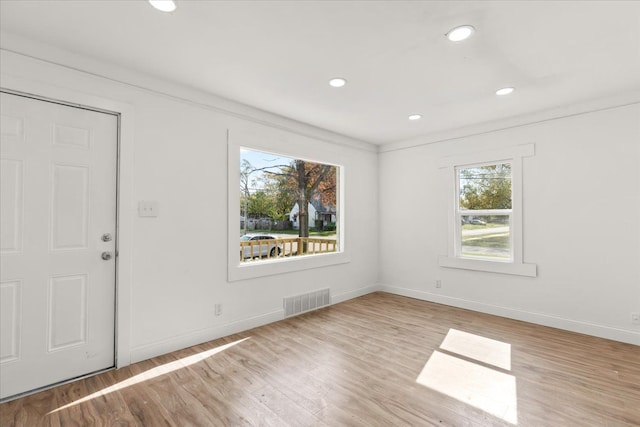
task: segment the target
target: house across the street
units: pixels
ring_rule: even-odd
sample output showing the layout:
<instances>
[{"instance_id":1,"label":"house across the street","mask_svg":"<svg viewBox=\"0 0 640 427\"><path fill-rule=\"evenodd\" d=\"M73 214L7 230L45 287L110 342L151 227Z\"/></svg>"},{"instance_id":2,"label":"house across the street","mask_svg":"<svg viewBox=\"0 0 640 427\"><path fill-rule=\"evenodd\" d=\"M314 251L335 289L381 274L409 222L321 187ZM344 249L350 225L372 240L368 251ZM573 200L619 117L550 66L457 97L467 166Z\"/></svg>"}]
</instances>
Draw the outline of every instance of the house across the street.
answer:
<instances>
[{"instance_id":1,"label":"house across the street","mask_svg":"<svg viewBox=\"0 0 640 427\"><path fill-rule=\"evenodd\" d=\"M308 204L309 222L309 226L321 229L325 229L335 223L337 218L336 215L336 207L332 205L324 205L318 200L313 200ZM300 225L299 218L299 204L296 202L288 215L294 229L299 229Z\"/></svg>"}]
</instances>

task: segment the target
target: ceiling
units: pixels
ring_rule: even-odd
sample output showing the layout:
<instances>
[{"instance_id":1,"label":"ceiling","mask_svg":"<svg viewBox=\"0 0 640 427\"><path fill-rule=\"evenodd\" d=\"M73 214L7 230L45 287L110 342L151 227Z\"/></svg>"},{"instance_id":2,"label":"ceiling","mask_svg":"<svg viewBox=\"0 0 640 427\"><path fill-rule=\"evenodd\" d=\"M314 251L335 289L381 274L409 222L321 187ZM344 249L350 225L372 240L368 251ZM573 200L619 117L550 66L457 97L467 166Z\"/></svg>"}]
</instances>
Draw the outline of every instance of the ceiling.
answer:
<instances>
[{"instance_id":1,"label":"ceiling","mask_svg":"<svg viewBox=\"0 0 640 427\"><path fill-rule=\"evenodd\" d=\"M144 0L112 1L89 0L1 1L0 6L1 31L57 46L71 52L104 61L230 99L367 142L382 144L405 140L428 134L578 103L640 89L640 1L229 1L177 0L177 10L169 14L156 11ZM444 33L463 23L476 28L475 36L463 42L449 42ZM349 81L343 88L330 88L327 80L340 75ZM505 85L517 88L511 95L499 97L494 92ZM408 121L409 114L420 113L422 120Z\"/></svg>"}]
</instances>

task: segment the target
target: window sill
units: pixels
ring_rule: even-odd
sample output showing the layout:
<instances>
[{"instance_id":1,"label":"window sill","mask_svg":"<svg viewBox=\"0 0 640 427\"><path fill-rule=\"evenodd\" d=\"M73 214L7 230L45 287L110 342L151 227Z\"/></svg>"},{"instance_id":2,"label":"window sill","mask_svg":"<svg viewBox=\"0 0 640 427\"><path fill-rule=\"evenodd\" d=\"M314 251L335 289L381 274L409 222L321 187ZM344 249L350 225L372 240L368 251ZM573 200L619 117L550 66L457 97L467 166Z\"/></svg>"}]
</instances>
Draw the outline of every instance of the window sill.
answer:
<instances>
[{"instance_id":1,"label":"window sill","mask_svg":"<svg viewBox=\"0 0 640 427\"><path fill-rule=\"evenodd\" d=\"M251 279L265 276L274 275L341 264L350 262L350 257L343 251L338 253L333 253L309 255L300 257L284 258L269 260L239 263L229 261L228 276L228 282Z\"/></svg>"},{"instance_id":2,"label":"window sill","mask_svg":"<svg viewBox=\"0 0 640 427\"><path fill-rule=\"evenodd\" d=\"M537 264L514 263L491 261L460 258L445 256L440 256L438 261L439 267L462 269L468 270L490 272L502 274L506 274L533 277L537 277Z\"/></svg>"}]
</instances>

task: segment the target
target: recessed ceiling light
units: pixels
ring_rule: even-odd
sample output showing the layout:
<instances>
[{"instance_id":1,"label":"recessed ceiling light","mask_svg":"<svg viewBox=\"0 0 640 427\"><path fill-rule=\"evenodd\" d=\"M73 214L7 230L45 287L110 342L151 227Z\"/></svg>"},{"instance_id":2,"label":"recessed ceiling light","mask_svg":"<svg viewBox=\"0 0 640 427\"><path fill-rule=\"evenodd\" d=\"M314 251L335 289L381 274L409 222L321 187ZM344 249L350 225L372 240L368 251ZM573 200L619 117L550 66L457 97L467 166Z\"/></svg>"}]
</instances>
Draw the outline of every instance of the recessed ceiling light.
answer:
<instances>
[{"instance_id":1,"label":"recessed ceiling light","mask_svg":"<svg viewBox=\"0 0 640 427\"><path fill-rule=\"evenodd\" d=\"M176 9L176 5L174 1L172 0L148 0L151 5L158 10L162 11L163 12L172 12Z\"/></svg>"},{"instance_id":2,"label":"recessed ceiling light","mask_svg":"<svg viewBox=\"0 0 640 427\"><path fill-rule=\"evenodd\" d=\"M464 40L468 38L473 34L475 30L473 26L468 25L464 25L455 28L449 31L446 35L449 40L455 42Z\"/></svg>"},{"instance_id":3,"label":"recessed ceiling light","mask_svg":"<svg viewBox=\"0 0 640 427\"><path fill-rule=\"evenodd\" d=\"M502 96L510 94L515 90L513 87L507 87L499 89L495 92L497 96Z\"/></svg>"},{"instance_id":4,"label":"recessed ceiling light","mask_svg":"<svg viewBox=\"0 0 640 427\"><path fill-rule=\"evenodd\" d=\"M347 82L346 79L342 78L332 78L329 82L329 84L330 86L338 88L339 87L343 87L346 83Z\"/></svg>"},{"instance_id":5,"label":"recessed ceiling light","mask_svg":"<svg viewBox=\"0 0 640 427\"><path fill-rule=\"evenodd\" d=\"M422 117L422 115L420 114L412 114L408 116L408 119L412 121L420 120Z\"/></svg>"}]
</instances>

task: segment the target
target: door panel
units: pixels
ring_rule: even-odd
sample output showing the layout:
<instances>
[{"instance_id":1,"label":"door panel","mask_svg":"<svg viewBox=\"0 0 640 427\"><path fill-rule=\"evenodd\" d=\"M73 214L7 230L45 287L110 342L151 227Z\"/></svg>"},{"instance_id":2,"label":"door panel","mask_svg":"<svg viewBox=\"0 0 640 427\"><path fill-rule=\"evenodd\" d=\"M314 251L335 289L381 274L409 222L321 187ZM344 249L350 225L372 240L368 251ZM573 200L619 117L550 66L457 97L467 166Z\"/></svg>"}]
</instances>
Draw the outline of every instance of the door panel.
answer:
<instances>
[{"instance_id":1,"label":"door panel","mask_svg":"<svg viewBox=\"0 0 640 427\"><path fill-rule=\"evenodd\" d=\"M87 340L87 323L88 319L87 304L87 275L71 275L51 278L49 284L48 313L49 311L48 351L50 352L64 349L72 346L86 344Z\"/></svg>"},{"instance_id":2,"label":"door panel","mask_svg":"<svg viewBox=\"0 0 640 427\"><path fill-rule=\"evenodd\" d=\"M88 242L89 182L89 167L55 164L52 166L51 193L51 250L87 249Z\"/></svg>"},{"instance_id":3,"label":"door panel","mask_svg":"<svg viewBox=\"0 0 640 427\"><path fill-rule=\"evenodd\" d=\"M3 282L0 286L0 313L2 325L0 349L0 363L8 362L19 358L20 342L19 344L20 332L19 327L21 318L20 313L21 297L20 299L21 281L19 280Z\"/></svg>"},{"instance_id":4,"label":"door panel","mask_svg":"<svg viewBox=\"0 0 640 427\"><path fill-rule=\"evenodd\" d=\"M2 159L0 162L0 183L1 189L0 212L0 254L22 252L23 230L23 162L19 160L14 160Z\"/></svg>"},{"instance_id":5,"label":"door panel","mask_svg":"<svg viewBox=\"0 0 640 427\"><path fill-rule=\"evenodd\" d=\"M104 261L100 255L105 251L115 253L116 241L103 242L100 237L107 232L116 237L116 183L118 118L113 115L1 92L1 186L0 287L0 398L4 398L114 366L115 300L115 257Z\"/></svg>"}]
</instances>

